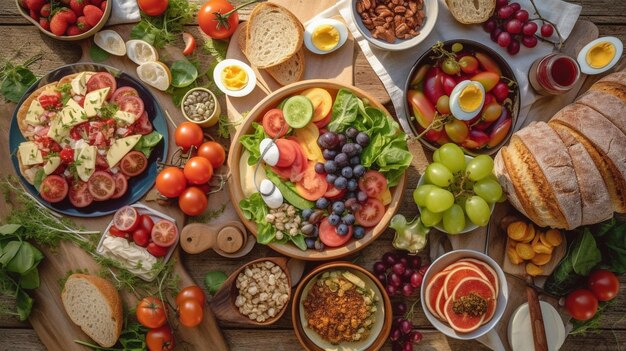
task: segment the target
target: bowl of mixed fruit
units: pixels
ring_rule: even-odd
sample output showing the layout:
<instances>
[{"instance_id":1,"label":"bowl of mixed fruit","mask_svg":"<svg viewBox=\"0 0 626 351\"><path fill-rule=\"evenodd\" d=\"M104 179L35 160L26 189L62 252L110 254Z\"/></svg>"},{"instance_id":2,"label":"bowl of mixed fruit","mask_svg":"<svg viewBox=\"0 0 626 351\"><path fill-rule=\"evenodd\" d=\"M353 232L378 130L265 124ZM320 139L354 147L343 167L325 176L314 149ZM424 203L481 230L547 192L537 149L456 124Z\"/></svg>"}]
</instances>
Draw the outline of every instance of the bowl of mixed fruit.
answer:
<instances>
[{"instance_id":1,"label":"bowl of mixed fruit","mask_svg":"<svg viewBox=\"0 0 626 351\"><path fill-rule=\"evenodd\" d=\"M507 142L513 131L519 110L519 89L513 71L503 58L491 49L477 42L466 40L454 40L438 43L420 57L411 71L405 87L406 96L405 105L409 115L409 124L414 134L418 136L424 145L431 150L450 142L457 144L467 153L473 155L494 153Z\"/></svg>"},{"instance_id":2,"label":"bowl of mixed fruit","mask_svg":"<svg viewBox=\"0 0 626 351\"><path fill-rule=\"evenodd\" d=\"M413 158L407 148L406 136L397 123L382 105L362 90L335 82L324 80L310 80L291 85L275 92L261 101L250 111L231 143L228 161L231 172L229 187L231 199L243 223L256 236L258 241L287 256L308 260L326 260L345 256L363 248L381 234L396 211L405 186L405 171Z\"/></svg>"}]
</instances>

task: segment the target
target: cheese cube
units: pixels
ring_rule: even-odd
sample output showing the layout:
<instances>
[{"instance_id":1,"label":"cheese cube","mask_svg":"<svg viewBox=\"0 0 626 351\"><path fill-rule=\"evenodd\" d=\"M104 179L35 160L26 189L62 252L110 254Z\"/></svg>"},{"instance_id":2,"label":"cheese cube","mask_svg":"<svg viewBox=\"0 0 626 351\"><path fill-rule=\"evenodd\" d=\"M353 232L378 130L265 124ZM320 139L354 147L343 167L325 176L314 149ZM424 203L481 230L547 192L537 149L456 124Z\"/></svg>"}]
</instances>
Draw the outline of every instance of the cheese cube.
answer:
<instances>
[{"instance_id":1,"label":"cheese cube","mask_svg":"<svg viewBox=\"0 0 626 351\"><path fill-rule=\"evenodd\" d=\"M107 87L102 89L96 90L89 93L85 96L84 107L87 117L92 117L97 115L98 109L100 109L106 100L106 98L110 89L111 88Z\"/></svg>"},{"instance_id":2,"label":"cheese cube","mask_svg":"<svg viewBox=\"0 0 626 351\"><path fill-rule=\"evenodd\" d=\"M58 156L51 156L44 165L43 169L45 174L49 175L55 171L61 163L61 158Z\"/></svg>"},{"instance_id":3,"label":"cheese cube","mask_svg":"<svg viewBox=\"0 0 626 351\"><path fill-rule=\"evenodd\" d=\"M133 135L127 137L116 140L111 146L108 151L106 156L108 167L114 167L127 153L131 151L141 138L141 135Z\"/></svg>"},{"instance_id":4,"label":"cheese cube","mask_svg":"<svg viewBox=\"0 0 626 351\"><path fill-rule=\"evenodd\" d=\"M19 146L19 152L21 161L24 166L36 165L43 163L43 157L41 152L35 143L31 141L26 142L22 142Z\"/></svg>"},{"instance_id":5,"label":"cheese cube","mask_svg":"<svg viewBox=\"0 0 626 351\"><path fill-rule=\"evenodd\" d=\"M87 88L86 84L93 74L85 72L81 72L79 75L74 78L71 82L71 86L73 94L78 95L85 95L86 93Z\"/></svg>"},{"instance_id":6,"label":"cheese cube","mask_svg":"<svg viewBox=\"0 0 626 351\"><path fill-rule=\"evenodd\" d=\"M61 121L58 115L56 118L52 120L50 124L50 128L47 134L47 136L60 143L69 135L70 128L65 128Z\"/></svg>"},{"instance_id":7,"label":"cheese cube","mask_svg":"<svg viewBox=\"0 0 626 351\"><path fill-rule=\"evenodd\" d=\"M80 150L80 154L76 159L77 164L76 168L79 178L84 181L88 181L91 176L95 171L97 148L96 146L86 146Z\"/></svg>"},{"instance_id":8,"label":"cheese cube","mask_svg":"<svg viewBox=\"0 0 626 351\"><path fill-rule=\"evenodd\" d=\"M87 116L84 109L75 101L71 98L66 105L59 113L61 119L61 123L64 127L69 128L84 122L87 121Z\"/></svg>"},{"instance_id":9,"label":"cheese cube","mask_svg":"<svg viewBox=\"0 0 626 351\"><path fill-rule=\"evenodd\" d=\"M41 117L45 112L44 108L43 108L38 99L36 99L32 101L27 113L25 120L27 124L34 125L40 125L42 124Z\"/></svg>"},{"instance_id":10,"label":"cheese cube","mask_svg":"<svg viewBox=\"0 0 626 351\"><path fill-rule=\"evenodd\" d=\"M129 112L118 110L113 117L118 125L125 126L133 124L138 118L136 114Z\"/></svg>"}]
</instances>

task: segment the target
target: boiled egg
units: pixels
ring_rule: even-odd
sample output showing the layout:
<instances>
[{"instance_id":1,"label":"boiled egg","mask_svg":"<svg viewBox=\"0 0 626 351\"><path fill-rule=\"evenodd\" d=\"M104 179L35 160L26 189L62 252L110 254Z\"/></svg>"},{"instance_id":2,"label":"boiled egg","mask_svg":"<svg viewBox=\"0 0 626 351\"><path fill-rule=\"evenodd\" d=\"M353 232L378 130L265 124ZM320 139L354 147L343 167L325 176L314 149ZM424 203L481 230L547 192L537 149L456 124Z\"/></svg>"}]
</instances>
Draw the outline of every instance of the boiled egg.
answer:
<instances>
[{"instance_id":1,"label":"boiled egg","mask_svg":"<svg viewBox=\"0 0 626 351\"><path fill-rule=\"evenodd\" d=\"M304 35L304 42L307 49L316 54L325 54L330 53L340 48L346 41L348 37L348 32L346 26L341 22L333 19L325 18L313 19L306 27Z\"/></svg>"},{"instance_id":2,"label":"boiled egg","mask_svg":"<svg viewBox=\"0 0 626 351\"><path fill-rule=\"evenodd\" d=\"M622 55L623 51L623 44L617 37L601 37L587 44L578 54L577 60L583 73L592 75L602 73L610 69L618 62Z\"/></svg>"},{"instance_id":3,"label":"boiled egg","mask_svg":"<svg viewBox=\"0 0 626 351\"><path fill-rule=\"evenodd\" d=\"M484 104L485 98L485 90L481 83L474 81L467 80L459 83L455 86L450 95L449 105L452 115L456 118L464 121L471 120L479 114Z\"/></svg>"},{"instance_id":4,"label":"boiled egg","mask_svg":"<svg viewBox=\"0 0 626 351\"><path fill-rule=\"evenodd\" d=\"M226 95L234 97L240 97L248 95L256 87L256 75L250 66L243 62L235 59L226 59L217 64L213 72L214 81L219 89Z\"/></svg>"},{"instance_id":5,"label":"boiled egg","mask_svg":"<svg viewBox=\"0 0 626 351\"><path fill-rule=\"evenodd\" d=\"M281 206L284 201L283 196L279 189L268 179L264 179L260 184L259 189L260 195L261 193L262 198L269 208L277 208Z\"/></svg>"},{"instance_id":6,"label":"boiled egg","mask_svg":"<svg viewBox=\"0 0 626 351\"><path fill-rule=\"evenodd\" d=\"M279 159L280 153L278 148L275 142L270 138L265 138L260 142L259 147L261 156L264 161L270 166L275 166Z\"/></svg>"}]
</instances>

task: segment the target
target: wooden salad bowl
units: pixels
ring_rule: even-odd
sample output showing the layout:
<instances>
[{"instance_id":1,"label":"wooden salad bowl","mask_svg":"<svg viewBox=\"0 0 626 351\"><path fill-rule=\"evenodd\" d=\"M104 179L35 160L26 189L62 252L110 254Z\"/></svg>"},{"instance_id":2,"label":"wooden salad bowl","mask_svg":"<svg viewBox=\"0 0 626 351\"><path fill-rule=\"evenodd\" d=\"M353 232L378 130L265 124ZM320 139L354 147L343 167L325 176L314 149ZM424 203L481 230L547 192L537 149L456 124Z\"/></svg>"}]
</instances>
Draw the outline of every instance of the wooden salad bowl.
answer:
<instances>
[{"instance_id":1,"label":"wooden salad bowl","mask_svg":"<svg viewBox=\"0 0 626 351\"><path fill-rule=\"evenodd\" d=\"M241 185L240 178L239 160L244 149L239 141L243 135L251 133L252 129L252 123L256 121L260 123L263 115L269 110L275 107L285 98L307 89L315 87L327 89L333 97L336 96L337 91L343 88L350 90L362 99L367 99L372 106L379 109L389 116L391 116L384 106L372 96L364 91L355 87L330 80L319 79L299 82L279 89L259 102L249 113L237 131L230 146L228 160L231 175L228 181L230 197L241 220L248 229L256 236L257 232L257 224L244 216L239 206L239 202L245 198ZM332 260L356 253L370 244L383 233L391 219L399 208L406 184L406 173L399 181L396 187L391 189L392 198L381 221L374 227L368 229L364 237L358 240L353 239L343 246L334 248L326 248L322 251L312 250L303 251L292 244L268 244L272 249L287 256L303 260L314 261Z\"/></svg>"}]
</instances>

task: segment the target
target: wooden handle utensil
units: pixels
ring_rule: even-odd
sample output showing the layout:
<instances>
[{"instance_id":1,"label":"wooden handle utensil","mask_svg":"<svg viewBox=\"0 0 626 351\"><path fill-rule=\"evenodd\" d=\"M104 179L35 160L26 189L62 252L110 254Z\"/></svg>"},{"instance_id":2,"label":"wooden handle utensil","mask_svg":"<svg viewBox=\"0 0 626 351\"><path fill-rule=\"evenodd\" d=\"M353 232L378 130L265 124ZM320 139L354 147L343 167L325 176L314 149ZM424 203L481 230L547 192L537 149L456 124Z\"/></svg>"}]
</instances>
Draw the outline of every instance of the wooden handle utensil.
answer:
<instances>
[{"instance_id":1,"label":"wooden handle utensil","mask_svg":"<svg viewBox=\"0 0 626 351\"><path fill-rule=\"evenodd\" d=\"M531 323L533 333L534 349L536 351L548 351L547 340L545 330L544 322L541 310L541 308L537 293L533 287L527 285L526 289Z\"/></svg>"}]
</instances>

